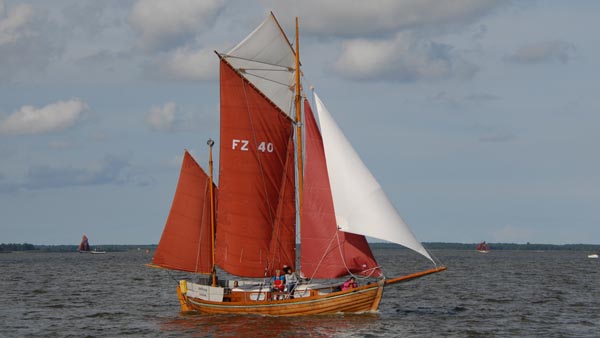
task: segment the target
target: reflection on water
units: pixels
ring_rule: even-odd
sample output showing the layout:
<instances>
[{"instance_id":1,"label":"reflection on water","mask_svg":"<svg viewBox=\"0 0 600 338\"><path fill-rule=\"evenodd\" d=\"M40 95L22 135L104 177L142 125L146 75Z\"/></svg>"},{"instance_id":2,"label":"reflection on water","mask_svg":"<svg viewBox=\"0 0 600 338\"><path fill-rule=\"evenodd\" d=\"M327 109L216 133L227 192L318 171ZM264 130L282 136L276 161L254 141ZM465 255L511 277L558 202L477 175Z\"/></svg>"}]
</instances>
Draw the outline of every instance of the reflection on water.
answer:
<instances>
[{"instance_id":1,"label":"reflection on water","mask_svg":"<svg viewBox=\"0 0 600 338\"><path fill-rule=\"evenodd\" d=\"M76 253L13 253L0 255L0 337L118 337L122 336L145 337L209 337L213 336L236 337L246 336L269 337L388 337L392 336L425 337L539 336L548 337L596 337L600 331L600 261L588 259L585 252L550 251L546 252L516 251L494 251L485 255L472 251L442 250L433 253L449 267L446 272L386 288L379 312L375 314L280 317L219 315L181 315L175 290L180 274L144 267L153 254L139 251L98 255L84 255ZM395 276L429 267L409 250L383 249L374 252L388 276Z\"/></svg>"},{"instance_id":2,"label":"reflection on water","mask_svg":"<svg viewBox=\"0 0 600 338\"><path fill-rule=\"evenodd\" d=\"M372 332L371 327L375 327L380 321L379 314L363 314L361 315L338 315L291 317L283 317L228 315L189 315L168 321L161 325L161 332L170 333L177 332L182 335L192 337L218 336L223 337L238 337L242 335L250 337L297 337L301 335L307 337L330 337L334 336L341 337L357 335L361 332Z\"/></svg>"}]
</instances>

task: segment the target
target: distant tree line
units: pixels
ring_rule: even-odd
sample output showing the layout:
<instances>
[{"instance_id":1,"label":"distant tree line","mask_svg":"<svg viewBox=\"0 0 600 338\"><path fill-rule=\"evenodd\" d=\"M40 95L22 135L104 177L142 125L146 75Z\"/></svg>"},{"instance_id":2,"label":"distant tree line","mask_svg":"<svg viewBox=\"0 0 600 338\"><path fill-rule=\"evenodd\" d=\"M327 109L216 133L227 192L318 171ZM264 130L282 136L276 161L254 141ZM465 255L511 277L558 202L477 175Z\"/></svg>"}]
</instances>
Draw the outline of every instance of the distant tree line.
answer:
<instances>
[{"instance_id":1,"label":"distant tree line","mask_svg":"<svg viewBox=\"0 0 600 338\"><path fill-rule=\"evenodd\" d=\"M0 245L0 252L22 251L27 251L36 250L35 246L33 244L25 243L20 244L12 243L3 243L1 244Z\"/></svg>"},{"instance_id":2,"label":"distant tree line","mask_svg":"<svg viewBox=\"0 0 600 338\"><path fill-rule=\"evenodd\" d=\"M27 251L54 252L75 252L79 249L77 245L35 245L27 243L20 244L12 243L7 244L3 243L0 246L0 252ZM100 245L96 246L91 246L95 249L106 251L115 252L135 250L154 250L157 245Z\"/></svg>"},{"instance_id":3,"label":"distant tree line","mask_svg":"<svg viewBox=\"0 0 600 338\"><path fill-rule=\"evenodd\" d=\"M524 250L545 251L556 250L579 251L597 251L600 245L596 244L566 244L562 245L548 244L540 244L528 243L524 244L508 243L488 243L491 250ZM424 242L423 245L428 249L441 249L464 250L475 250L478 243L456 243L434 242ZM403 248L399 245L390 243L375 243L371 245L378 248Z\"/></svg>"}]
</instances>

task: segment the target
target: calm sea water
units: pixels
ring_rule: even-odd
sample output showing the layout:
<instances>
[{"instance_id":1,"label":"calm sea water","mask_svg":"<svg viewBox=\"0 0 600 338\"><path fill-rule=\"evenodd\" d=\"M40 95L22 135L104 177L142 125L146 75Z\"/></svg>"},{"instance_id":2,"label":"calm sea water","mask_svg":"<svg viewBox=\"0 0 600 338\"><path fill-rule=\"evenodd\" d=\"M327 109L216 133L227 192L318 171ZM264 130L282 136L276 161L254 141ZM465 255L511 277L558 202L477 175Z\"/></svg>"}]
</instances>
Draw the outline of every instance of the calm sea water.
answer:
<instances>
[{"instance_id":1,"label":"calm sea water","mask_svg":"<svg viewBox=\"0 0 600 338\"><path fill-rule=\"evenodd\" d=\"M486 255L474 251L440 250L432 252L448 266L448 271L386 288L378 314L337 315L284 318L253 316L181 316L174 289L179 276L165 270L147 268L143 264L150 261L151 255L142 251L111 253L100 255L72 253L20 253L0 254L0 337L277 337L596 337L600 337L600 261L588 259L585 252L550 251L546 252L516 251L493 251ZM422 260L407 250L384 249L374 252L387 275L394 276L429 266L421 266Z\"/></svg>"}]
</instances>

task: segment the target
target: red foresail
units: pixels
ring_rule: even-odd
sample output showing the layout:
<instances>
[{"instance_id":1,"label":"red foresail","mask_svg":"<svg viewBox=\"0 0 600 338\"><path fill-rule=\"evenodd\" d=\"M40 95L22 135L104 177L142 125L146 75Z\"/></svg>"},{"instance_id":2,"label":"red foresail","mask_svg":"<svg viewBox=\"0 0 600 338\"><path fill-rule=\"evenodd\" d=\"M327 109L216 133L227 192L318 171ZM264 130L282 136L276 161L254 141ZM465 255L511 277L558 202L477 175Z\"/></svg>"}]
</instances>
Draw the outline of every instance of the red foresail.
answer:
<instances>
[{"instance_id":1,"label":"red foresail","mask_svg":"<svg viewBox=\"0 0 600 338\"><path fill-rule=\"evenodd\" d=\"M225 61L221 59L220 74L221 116L218 221L216 239L216 256L217 264L226 271L236 275L248 277L263 277L284 264L293 265L295 254L295 203L293 147L293 128L291 119L287 116Z\"/></svg>"},{"instance_id":2,"label":"red foresail","mask_svg":"<svg viewBox=\"0 0 600 338\"><path fill-rule=\"evenodd\" d=\"M210 210L210 179L189 153L185 150L180 176L169 215L155 254L152 261L154 265L176 270L203 273L210 273L212 269Z\"/></svg>"},{"instance_id":3,"label":"red foresail","mask_svg":"<svg viewBox=\"0 0 600 338\"><path fill-rule=\"evenodd\" d=\"M315 278L333 278L343 276L350 273L372 274L379 277L381 272L364 236L338 231L335 215L322 139L313 114L309 104L306 100L304 105L305 117L305 156L301 239L302 248L301 263L302 272L308 277Z\"/></svg>"}]
</instances>

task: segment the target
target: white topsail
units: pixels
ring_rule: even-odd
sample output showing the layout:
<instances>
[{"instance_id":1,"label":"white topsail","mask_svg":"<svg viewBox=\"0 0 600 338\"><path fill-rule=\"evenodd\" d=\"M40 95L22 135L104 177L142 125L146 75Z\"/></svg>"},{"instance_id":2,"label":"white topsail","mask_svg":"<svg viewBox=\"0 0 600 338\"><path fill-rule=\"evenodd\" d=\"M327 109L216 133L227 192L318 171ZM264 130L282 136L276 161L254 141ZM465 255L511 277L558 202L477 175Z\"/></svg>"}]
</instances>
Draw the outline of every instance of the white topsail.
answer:
<instances>
[{"instance_id":1,"label":"white topsail","mask_svg":"<svg viewBox=\"0 0 600 338\"><path fill-rule=\"evenodd\" d=\"M292 118L295 77L295 54L282 30L273 15L269 15L254 31L224 56L230 64L272 101L289 116Z\"/></svg>"},{"instance_id":2,"label":"white topsail","mask_svg":"<svg viewBox=\"0 0 600 338\"><path fill-rule=\"evenodd\" d=\"M342 132L320 99L315 93L316 106L320 124L336 217L337 225L344 231L359 234L397 243L415 251L433 261L430 255L416 238L408 226L402 219L395 208L391 203L383 190Z\"/></svg>"}]
</instances>

